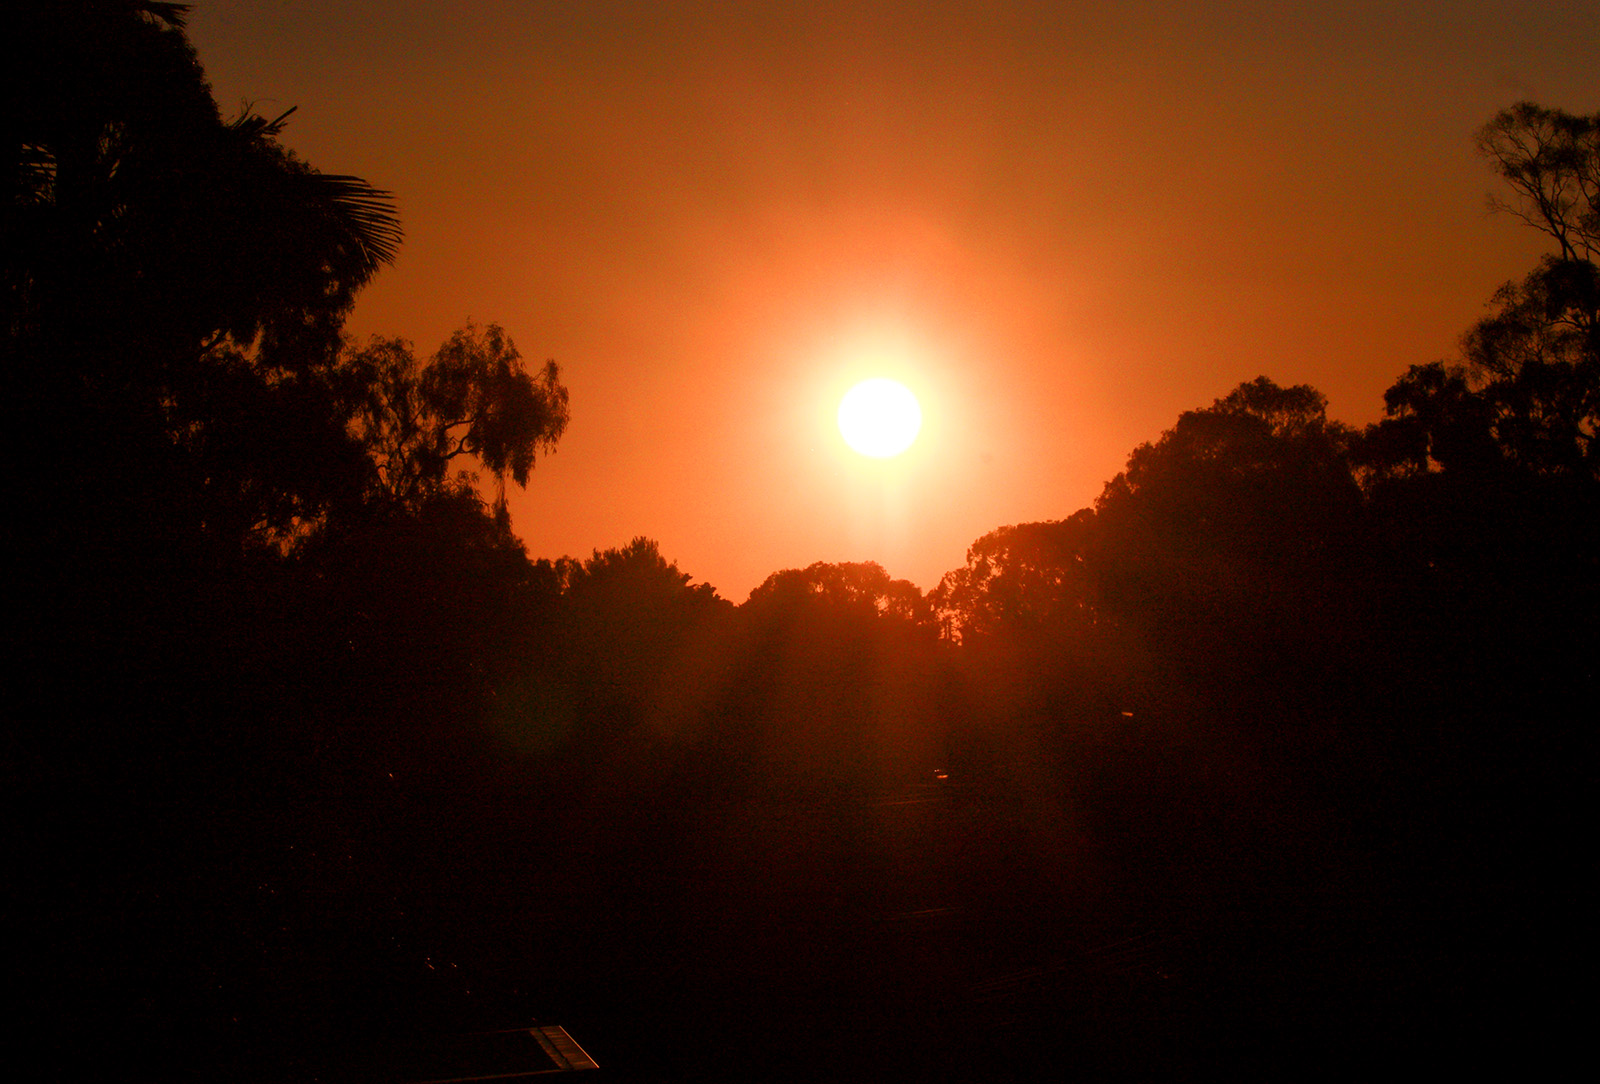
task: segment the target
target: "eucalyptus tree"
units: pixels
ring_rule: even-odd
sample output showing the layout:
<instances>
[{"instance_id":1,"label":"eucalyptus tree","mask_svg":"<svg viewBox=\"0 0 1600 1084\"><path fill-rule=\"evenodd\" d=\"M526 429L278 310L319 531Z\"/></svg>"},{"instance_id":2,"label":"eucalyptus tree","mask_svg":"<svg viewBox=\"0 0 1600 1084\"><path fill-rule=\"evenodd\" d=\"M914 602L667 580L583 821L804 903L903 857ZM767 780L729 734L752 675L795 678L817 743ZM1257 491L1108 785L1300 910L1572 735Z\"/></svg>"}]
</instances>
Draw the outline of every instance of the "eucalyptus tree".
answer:
<instances>
[{"instance_id":1,"label":"eucalyptus tree","mask_svg":"<svg viewBox=\"0 0 1600 1084\"><path fill-rule=\"evenodd\" d=\"M1594 443L1600 424L1600 185L1600 113L1584 116L1523 102L1499 113L1478 134L1478 148L1510 191L1510 198L1493 198L1490 205L1511 214L1546 236L1553 246L1531 272L1502 286L1491 301L1491 311L1463 337L1461 373L1484 405L1490 434L1507 467L1534 475L1600 480L1600 448ZM1404 404L1388 411L1393 418L1419 417Z\"/></svg>"},{"instance_id":2,"label":"eucalyptus tree","mask_svg":"<svg viewBox=\"0 0 1600 1084\"><path fill-rule=\"evenodd\" d=\"M530 372L511 337L499 325L469 326L455 332L426 362L419 360L411 343L402 339L376 339L345 357L339 372L352 391L351 430L370 458L376 495L403 507L415 507L436 494L476 483L476 473L470 469L451 474L451 467L468 462L488 471L494 481L497 508L504 509L506 481L525 487L538 454L553 451L568 422L568 394L554 360Z\"/></svg>"},{"instance_id":3,"label":"eucalyptus tree","mask_svg":"<svg viewBox=\"0 0 1600 1084\"><path fill-rule=\"evenodd\" d=\"M1066 520L1008 525L985 534L968 548L966 565L946 574L928 598L939 618L942 636L967 644L985 637L1031 635L1069 625L1092 626L1098 617L1087 550L1095 524L1095 512L1085 508Z\"/></svg>"}]
</instances>

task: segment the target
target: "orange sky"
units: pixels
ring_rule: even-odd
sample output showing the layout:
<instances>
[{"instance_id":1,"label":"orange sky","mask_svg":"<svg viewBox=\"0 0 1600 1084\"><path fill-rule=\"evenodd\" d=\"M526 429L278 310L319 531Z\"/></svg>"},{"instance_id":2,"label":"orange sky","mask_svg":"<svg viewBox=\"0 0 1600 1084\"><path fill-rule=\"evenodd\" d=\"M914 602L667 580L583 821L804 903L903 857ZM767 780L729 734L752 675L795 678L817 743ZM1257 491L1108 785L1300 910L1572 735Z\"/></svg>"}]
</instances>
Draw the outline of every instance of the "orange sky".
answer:
<instances>
[{"instance_id":1,"label":"orange sky","mask_svg":"<svg viewBox=\"0 0 1600 1084\"><path fill-rule=\"evenodd\" d=\"M1380 415L1382 391L1411 364L1444 358L1498 284L1533 265L1538 236L1484 207L1494 180L1472 151L1472 132L1498 110L1523 97L1579 113L1600 110L1600 7L1582 2L1341 2L1284 12L1281 3L950 3L666 3L374 0L198 0L189 29L225 112L247 99L268 116L298 105L286 141L318 169L360 175L397 193L408 237L399 261L362 296L350 329L412 338L425 353L468 319L503 324L532 363L555 357L571 392L572 426L511 507L532 556L581 555L647 534L685 571L737 602L772 571L818 561L879 560L892 574L931 588L979 535L1007 523L1063 517L1090 503L1136 445L1255 375L1321 388L1336 418L1361 425ZM845 449L831 421L839 394L865 375L894 375L919 393L927 420L917 446L900 460L870 462Z\"/></svg>"}]
</instances>

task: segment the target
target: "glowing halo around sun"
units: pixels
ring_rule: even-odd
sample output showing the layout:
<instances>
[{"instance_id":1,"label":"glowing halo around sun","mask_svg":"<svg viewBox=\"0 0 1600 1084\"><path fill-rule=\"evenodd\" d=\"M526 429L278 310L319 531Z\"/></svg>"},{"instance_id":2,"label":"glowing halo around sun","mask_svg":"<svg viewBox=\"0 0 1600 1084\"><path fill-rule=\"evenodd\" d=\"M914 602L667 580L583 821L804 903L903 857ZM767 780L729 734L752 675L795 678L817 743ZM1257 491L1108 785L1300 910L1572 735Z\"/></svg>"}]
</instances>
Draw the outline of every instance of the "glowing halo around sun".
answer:
<instances>
[{"instance_id":1,"label":"glowing halo around sun","mask_svg":"<svg viewBox=\"0 0 1600 1084\"><path fill-rule=\"evenodd\" d=\"M916 439L922 423L922 412L916 397L903 384L884 378L874 378L856 384L842 397L837 414L838 427L846 443L859 454L873 458L889 458L904 452Z\"/></svg>"}]
</instances>

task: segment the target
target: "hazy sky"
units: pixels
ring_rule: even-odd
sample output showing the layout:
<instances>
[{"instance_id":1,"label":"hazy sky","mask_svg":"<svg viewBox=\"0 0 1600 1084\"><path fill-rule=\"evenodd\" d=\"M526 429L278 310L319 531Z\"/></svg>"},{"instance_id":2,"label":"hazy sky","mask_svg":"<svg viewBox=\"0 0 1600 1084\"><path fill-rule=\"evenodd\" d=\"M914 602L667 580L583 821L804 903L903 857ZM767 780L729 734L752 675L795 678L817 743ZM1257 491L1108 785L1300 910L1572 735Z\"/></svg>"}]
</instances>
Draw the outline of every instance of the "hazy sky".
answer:
<instances>
[{"instance_id":1,"label":"hazy sky","mask_svg":"<svg viewBox=\"0 0 1600 1084\"><path fill-rule=\"evenodd\" d=\"M1255 375L1319 387L1337 419L1361 425L1380 416L1382 392L1410 365L1446 357L1499 283L1533 266L1538 235L1485 207L1495 181L1473 150L1472 133L1498 110L1524 97L1575 112L1600 111L1600 8L1592 0L1495 2L1216 3L667 3L375 0L197 0L189 29L225 112L248 100L267 116L298 106L285 141L323 172L354 173L397 193L408 237L399 259L357 303L351 331L408 337L425 353L469 319L505 325L531 363L556 358L571 392L572 423L559 449L512 498L514 526L534 556L582 555L647 534L685 571L737 602L772 571L819 561L873 560L929 589L979 535L1006 523L1061 518L1090 503L1134 447ZM866 461L842 445L832 415L848 384L868 375L897 376L921 397L926 419L919 444L897 461Z\"/></svg>"}]
</instances>

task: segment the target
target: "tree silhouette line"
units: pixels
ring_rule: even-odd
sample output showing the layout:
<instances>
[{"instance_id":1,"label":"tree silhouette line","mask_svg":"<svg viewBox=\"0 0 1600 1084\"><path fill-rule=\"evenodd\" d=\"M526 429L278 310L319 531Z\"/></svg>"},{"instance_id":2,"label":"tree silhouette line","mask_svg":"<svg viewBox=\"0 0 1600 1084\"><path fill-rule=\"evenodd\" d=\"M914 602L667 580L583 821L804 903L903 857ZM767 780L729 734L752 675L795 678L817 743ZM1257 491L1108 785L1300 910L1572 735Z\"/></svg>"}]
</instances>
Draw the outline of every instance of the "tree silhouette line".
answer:
<instances>
[{"instance_id":1,"label":"tree silhouette line","mask_svg":"<svg viewBox=\"0 0 1600 1084\"><path fill-rule=\"evenodd\" d=\"M66 0L18 12L5 48L2 377L9 429L23 453L10 475L13 688L5 763L16 831L6 910L36 1002L31 1030L65 1079L109 1062L111 1045L82 1041L83 1020L114 1021L116 1057L201 1077L370 1076L382 1059L349 1062L349 1036L533 1003L510 972L571 961L516 904L560 880L587 886L563 912L586 934L592 977L550 987L662 1044L684 1022L675 1000L731 1012L739 998L720 978L795 940L843 937L790 900L828 889L832 907L865 923L882 897L948 896L986 953L1003 955L1100 924L1180 931L1192 980L1185 994L1151 993L1093 971L1093 994L1032 990L1073 1024L1063 1029L1014 1006L1000 1020L1019 1057L1073 1056L1107 1072L1179 1072L1202 1058L1267 1069L1359 1022L1373 1051L1445 1050L1492 1023L1506 1058L1538 1012L1559 1020L1554 941L1574 927L1578 809L1595 654L1600 308L1600 119L1519 103L1484 127L1478 145L1510 194L1503 206L1552 242L1537 268L1499 290L1453 360L1414 366L1384 393L1385 418L1360 430L1330 420L1315 388L1248 381L1134 450L1091 509L991 531L928 593L867 561L778 570L735 607L641 539L582 558L531 559L510 528L505 484L524 486L566 429L569 401L555 362L531 370L503 328L466 326L424 360L405 339L347 340L342 325L359 290L397 255L402 235L393 197L359 178L319 173L280 142L289 114L221 116L183 28L187 4ZM695 945L708 888L697 868L744 886L739 935L671 979L640 979L636 963ZM920 1002L873 1038L922 1079L961 1068ZM921 851L864 811L888 793L941 810ZM905 962L817 971L830 996L884 1000ZM478 1003L430 974L446 950L477 962ZM759 1012L819 1014L820 995L787 976ZM766 1031L726 1025L728 1049L777 1058ZM1278 1044L1248 1056L1224 1038L1266 1029ZM1090 1013L1115 986L1115 1020ZM1209 945L1238 968L1201 963ZM618 1000L629 982L655 1000Z\"/></svg>"}]
</instances>

